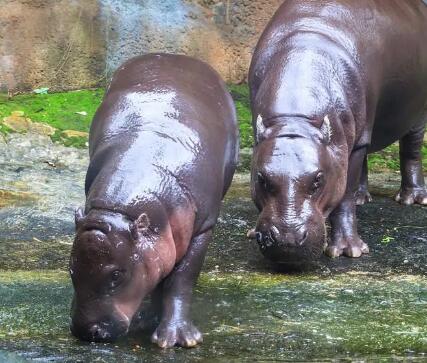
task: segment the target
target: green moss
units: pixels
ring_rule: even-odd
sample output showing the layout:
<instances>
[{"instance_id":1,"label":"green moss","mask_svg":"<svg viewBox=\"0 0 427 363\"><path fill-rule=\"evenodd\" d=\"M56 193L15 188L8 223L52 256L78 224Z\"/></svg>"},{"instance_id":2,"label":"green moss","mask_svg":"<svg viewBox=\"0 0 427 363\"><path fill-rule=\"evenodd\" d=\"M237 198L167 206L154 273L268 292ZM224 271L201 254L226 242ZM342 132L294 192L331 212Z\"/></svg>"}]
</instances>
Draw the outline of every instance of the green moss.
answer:
<instances>
[{"instance_id":1,"label":"green moss","mask_svg":"<svg viewBox=\"0 0 427 363\"><path fill-rule=\"evenodd\" d=\"M0 124L0 134L5 135L9 134L9 133L13 131L7 126L3 124Z\"/></svg>"},{"instance_id":2,"label":"green moss","mask_svg":"<svg viewBox=\"0 0 427 363\"><path fill-rule=\"evenodd\" d=\"M71 251L72 237L64 237L53 240L51 239L42 240L34 237L29 241L27 240L19 241L12 239L0 239L0 270L17 270L25 268L29 270L48 269L56 269L65 268L68 264L69 256Z\"/></svg>"},{"instance_id":3,"label":"green moss","mask_svg":"<svg viewBox=\"0 0 427 363\"><path fill-rule=\"evenodd\" d=\"M319 280L319 277L314 275L312 276L308 275L294 276L277 273L243 273L234 272L230 273L202 273L199 279L199 285L208 288L229 288L233 289L238 287L252 291L255 289L271 288L280 284L301 281L315 281Z\"/></svg>"},{"instance_id":4,"label":"green moss","mask_svg":"<svg viewBox=\"0 0 427 363\"><path fill-rule=\"evenodd\" d=\"M13 339L26 339L30 338L55 335L56 336L67 336L65 328L68 320L69 302L71 298L71 289L65 273L57 271L50 271L46 272L34 271L29 272L17 271L12 272L2 271L0 274L0 293L1 297L0 308L0 340Z\"/></svg>"},{"instance_id":5,"label":"green moss","mask_svg":"<svg viewBox=\"0 0 427 363\"><path fill-rule=\"evenodd\" d=\"M385 171L389 170L398 171L400 166L399 159L399 147L397 143L391 145L387 148L376 153L368 155L368 164L369 170L377 172Z\"/></svg>"},{"instance_id":6,"label":"green moss","mask_svg":"<svg viewBox=\"0 0 427 363\"><path fill-rule=\"evenodd\" d=\"M368 162L369 170L378 173L386 171L400 171L399 150L399 144L398 142L391 145L385 149L373 154L368 155ZM427 160L427 142L424 142L422 149L423 160ZM424 162L423 167L424 172L427 173L427 162Z\"/></svg>"},{"instance_id":7,"label":"green moss","mask_svg":"<svg viewBox=\"0 0 427 363\"><path fill-rule=\"evenodd\" d=\"M92 90L86 90L47 94L30 94L18 95L9 100L5 94L0 94L0 119L9 115L16 110L24 111L26 116L34 121L48 124L60 130L65 130L70 129L80 131L88 131L93 116L102 99L104 93L104 89L96 89ZM86 111L87 115L81 115L76 113Z\"/></svg>"},{"instance_id":8,"label":"green moss","mask_svg":"<svg viewBox=\"0 0 427 363\"><path fill-rule=\"evenodd\" d=\"M69 277L67 272L59 270L35 270L29 271L19 270L15 271L5 270L0 270L0 284L7 284L18 283L22 284L29 283L37 283L39 284L44 283L48 284L57 283L64 283L68 281Z\"/></svg>"},{"instance_id":9,"label":"green moss","mask_svg":"<svg viewBox=\"0 0 427 363\"><path fill-rule=\"evenodd\" d=\"M249 89L247 85L230 85L229 89L233 98L235 102L237 113L238 120L239 124L240 138L240 144L241 148L252 147L253 143L252 119L250 107L249 93Z\"/></svg>"}]
</instances>

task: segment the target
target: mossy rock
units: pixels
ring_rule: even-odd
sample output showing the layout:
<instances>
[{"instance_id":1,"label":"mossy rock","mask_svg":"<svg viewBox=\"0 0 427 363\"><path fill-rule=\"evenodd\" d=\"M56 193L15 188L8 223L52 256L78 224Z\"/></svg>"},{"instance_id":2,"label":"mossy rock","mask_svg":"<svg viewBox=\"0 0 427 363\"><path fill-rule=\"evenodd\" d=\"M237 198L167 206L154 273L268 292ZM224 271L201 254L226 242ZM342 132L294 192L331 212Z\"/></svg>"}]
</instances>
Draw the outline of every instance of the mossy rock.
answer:
<instances>
[{"instance_id":1,"label":"mossy rock","mask_svg":"<svg viewBox=\"0 0 427 363\"><path fill-rule=\"evenodd\" d=\"M88 133L84 132L81 132L73 130L69 130L61 131L57 130L54 135L51 135L52 141L60 143L68 147L85 148L88 146Z\"/></svg>"},{"instance_id":2,"label":"mossy rock","mask_svg":"<svg viewBox=\"0 0 427 363\"><path fill-rule=\"evenodd\" d=\"M4 128L3 133L15 132L20 133L32 132L38 134L47 136L51 136L55 134L56 129L49 125L42 123L37 122L33 122L30 118L26 117L24 111L13 111L10 116L4 117L2 125Z\"/></svg>"},{"instance_id":3,"label":"mossy rock","mask_svg":"<svg viewBox=\"0 0 427 363\"><path fill-rule=\"evenodd\" d=\"M55 128L49 125L42 123L37 122L33 122L30 126L29 131L38 134L48 136L52 136L55 134L56 130Z\"/></svg>"},{"instance_id":4,"label":"mossy rock","mask_svg":"<svg viewBox=\"0 0 427 363\"><path fill-rule=\"evenodd\" d=\"M15 115L11 114L13 115L3 118L3 125L4 125L9 129L14 132L22 133L25 132L29 131L30 128L32 123L31 119L27 118L22 115L22 116Z\"/></svg>"},{"instance_id":5,"label":"mossy rock","mask_svg":"<svg viewBox=\"0 0 427 363\"><path fill-rule=\"evenodd\" d=\"M61 137L66 138L83 138L88 139L89 134L86 132L79 131L73 130L65 130L61 132Z\"/></svg>"}]
</instances>

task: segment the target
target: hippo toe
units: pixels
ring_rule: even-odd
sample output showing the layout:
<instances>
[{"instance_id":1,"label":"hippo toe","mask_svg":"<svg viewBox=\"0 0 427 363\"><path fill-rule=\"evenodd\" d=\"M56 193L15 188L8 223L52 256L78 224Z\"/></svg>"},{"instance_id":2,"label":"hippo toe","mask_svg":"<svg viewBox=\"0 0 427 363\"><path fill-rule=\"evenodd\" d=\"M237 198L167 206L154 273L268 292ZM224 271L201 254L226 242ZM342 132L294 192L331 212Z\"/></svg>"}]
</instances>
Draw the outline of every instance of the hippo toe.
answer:
<instances>
[{"instance_id":1,"label":"hippo toe","mask_svg":"<svg viewBox=\"0 0 427 363\"><path fill-rule=\"evenodd\" d=\"M202 343L203 339L202 335L198 329L194 325L191 321L183 320L173 322L175 321L165 321L161 322L159 326L153 334L151 339L153 343L157 344L161 348L170 348L174 346L179 346L187 348L195 347L197 344Z\"/></svg>"},{"instance_id":2,"label":"hippo toe","mask_svg":"<svg viewBox=\"0 0 427 363\"><path fill-rule=\"evenodd\" d=\"M331 244L326 248L325 252L329 257L334 258L338 257L342 255L353 258L357 258L365 254L369 254L369 249L368 245L358 238L356 239L351 239L343 239L337 242Z\"/></svg>"},{"instance_id":3,"label":"hippo toe","mask_svg":"<svg viewBox=\"0 0 427 363\"><path fill-rule=\"evenodd\" d=\"M419 188L406 188L399 190L399 191L395 197L395 200L400 203L404 205L412 205L414 204L427 205L427 191L426 187L421 187Z\"/></svg>"}]
</instances>

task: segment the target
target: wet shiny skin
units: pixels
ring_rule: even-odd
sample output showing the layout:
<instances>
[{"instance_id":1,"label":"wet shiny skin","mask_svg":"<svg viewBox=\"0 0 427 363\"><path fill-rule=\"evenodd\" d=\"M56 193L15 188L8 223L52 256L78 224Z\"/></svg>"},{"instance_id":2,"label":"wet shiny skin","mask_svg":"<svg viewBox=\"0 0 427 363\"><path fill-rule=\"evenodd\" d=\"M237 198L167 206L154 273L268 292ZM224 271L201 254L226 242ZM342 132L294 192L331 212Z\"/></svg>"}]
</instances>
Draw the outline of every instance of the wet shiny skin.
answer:
<instances>
[{"instance_id":1,"label":"wet shiny skin","mask_svg":"<svg viewBox=\"0 0 427 363\"><path fill-rule=\"evenodd\" d=\"M153 292L153 305L160 309L160 324L151 339L161 347L181 346L190 347L202 341L202 335L192 323L189 316L192 289L202 265L207 245L218 216L221 201L231 182L238 156L238 136L236 116L232 99L220 77L206 64L189 57L161 54L153 54L135 58L124 64L115 74L104 99L93 120L90 135L90 162L86 179L86 207L76 213L76 235L70 263L70 271L75 291L72 307L72 333L83 339L93 341L111 341L126 333L145 296Z\"/></svg>"},{"instance_id":2,"label":"wet shiny skin","mask_svg":"<svg viewBox=\"0 0 427 363\"><path fill-rule=\"evenodd\" d=\"M254 130L256 142L252 168L252 196L260 212L255 232L262 252L269 258L278 262L296 262L319 255L325 241L325 219L330 217L332 227L330 244L325 251L331 257L343 256L358 257L370 250L358 235L355 214L355 198L360 205L371 199L367 191L366 171L362 172L367 153L379 150L398 140L401 144L402 189L395 198L403 204L427 204L427 192L422 174L420 151L427 117L427 50L423 40L427 31L427 7L420 1L393 1L367 0L355 2L350 0L316 1L289 0L283 3L261 36L253 57L249 77Z\"/></svg>"}]
</instances>

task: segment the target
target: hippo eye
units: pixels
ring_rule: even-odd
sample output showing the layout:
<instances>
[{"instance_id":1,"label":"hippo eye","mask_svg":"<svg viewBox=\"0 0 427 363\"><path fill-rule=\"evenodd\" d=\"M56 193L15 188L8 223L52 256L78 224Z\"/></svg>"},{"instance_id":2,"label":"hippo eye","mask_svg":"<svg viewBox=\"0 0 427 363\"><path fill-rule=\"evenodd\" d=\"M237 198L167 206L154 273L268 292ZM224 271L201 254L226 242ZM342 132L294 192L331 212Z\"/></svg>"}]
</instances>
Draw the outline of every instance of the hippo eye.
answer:
<instances>
[{"instance_id":1,"label":"hippo eye","mask_svg":"<svg viewBox=\"0 0 427 363\"><path fill-rule=\"evenodd\" d=\"M123 270L116 270L112 272L110 276L110 288L113 289L117 288L124 280L124 276L125 274Z\"/></svg>"},{"instance_id":2,"label":"hippo eye","mask_svg":"<svg viewBox=\"0 0 427 363\"><path fill-rule=\"evenodd\" d=\"M311 186L310 194L313 195L315 194L323 187L324 183L324 174L321 172L319 172L316 176Z\"/></svg>"}]
</instances>

